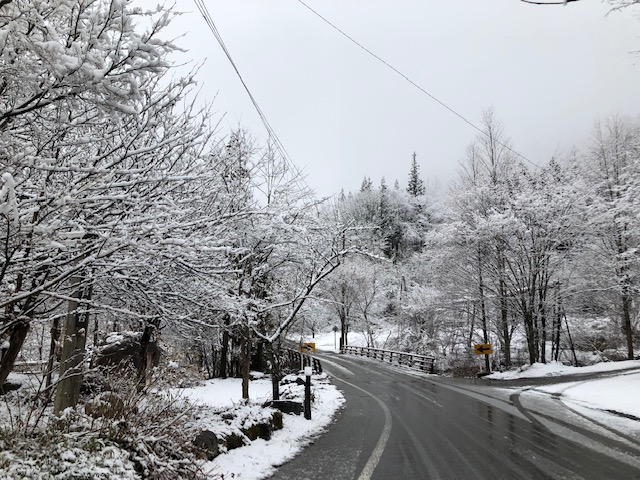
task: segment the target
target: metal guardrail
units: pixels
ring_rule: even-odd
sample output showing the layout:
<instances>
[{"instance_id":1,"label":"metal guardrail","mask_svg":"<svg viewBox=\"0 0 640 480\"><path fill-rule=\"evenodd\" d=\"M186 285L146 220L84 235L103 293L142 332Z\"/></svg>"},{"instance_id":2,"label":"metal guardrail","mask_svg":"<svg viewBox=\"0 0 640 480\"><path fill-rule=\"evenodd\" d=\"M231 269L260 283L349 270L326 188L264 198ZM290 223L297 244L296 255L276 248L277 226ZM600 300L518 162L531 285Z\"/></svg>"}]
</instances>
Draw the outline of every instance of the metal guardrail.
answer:
<instances>
[{"instance_id":1,"label":"metal guardrail","mask_svg":"<svg viewBox=\"0 0 640 480\"><path fill-rule=\"evenodd\" d=\"M341 353L352 354L382 361L387 361L391 364L401 365L419 369L430 373L434 373L434 366L435 358L423 355L374 348L366 347L351 346L347 345L341 351Z\"/></svg>"}]
</instances>

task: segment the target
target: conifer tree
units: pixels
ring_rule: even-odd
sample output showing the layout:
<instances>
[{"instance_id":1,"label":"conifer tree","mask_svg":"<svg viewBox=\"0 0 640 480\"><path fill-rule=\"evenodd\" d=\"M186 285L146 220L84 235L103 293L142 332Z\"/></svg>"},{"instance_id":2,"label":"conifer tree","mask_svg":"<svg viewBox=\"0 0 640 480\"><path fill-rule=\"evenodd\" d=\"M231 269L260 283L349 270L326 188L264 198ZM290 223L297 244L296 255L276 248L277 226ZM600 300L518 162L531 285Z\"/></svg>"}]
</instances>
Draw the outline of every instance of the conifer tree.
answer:
<instances>
[{"instance_id":1,"label":"conifer tree","mask_svg":"<svg viewBox=\"0 0 640 480\"><path fill-rule=\"evenodd\" d=\"M410 195L416 197L425 194L425 189L424 182L420 179L419 174L419 167L416 160L416 152L413 152L412 159L411 169L410 170L407 191Z\"/></svg>"}]
</instances>

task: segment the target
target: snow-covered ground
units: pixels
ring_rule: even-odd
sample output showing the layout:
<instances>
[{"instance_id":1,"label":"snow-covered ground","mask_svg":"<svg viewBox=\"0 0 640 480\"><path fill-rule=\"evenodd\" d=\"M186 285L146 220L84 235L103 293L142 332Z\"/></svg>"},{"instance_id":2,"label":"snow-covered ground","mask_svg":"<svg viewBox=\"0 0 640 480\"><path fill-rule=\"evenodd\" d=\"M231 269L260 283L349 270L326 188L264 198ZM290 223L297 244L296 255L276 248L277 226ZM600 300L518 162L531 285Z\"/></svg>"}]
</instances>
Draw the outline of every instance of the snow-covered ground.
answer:
<instances>
[{"instance_id":1,"label":"snow-covered ground","mask_svg":"<svg viewBox=\"0 0 640 480\"><path fill-rule=\"evenodd\" d=\"M608 411L640 419L640 364L639 360L616 362L606 362L584 367L573 367L554 362L547 364L535 364L513 371L492 374L484 378L491 379L503 380L526 379L563 376L563 382L535 387L537 391L559 395L563 402L569 405L596 412ZM601 378L580 379L581 375L608 372L606 376ZM566 376L576 376L575 380L566 381Z\"/></svg>"},{"instance_id":2,"label":"snow-covered ground","mask_svg":"<svg viewBox=\"0 0 640 480\"><path fill-rule=\"evenodd\" d=\"M206 381L198 387L171 389L166 396L159 390L158 398L165 399L158 406L180 405L181 418L189 417L185 424L188 431L212 430L220 440L231 434L241 437L244 446L227 451L225 446L221 447L221 455L201 466L209 479L259 480L274 474L275 467L291 459L316 438L333 420L344 403L344 398L326 374L312 375L312 419L307 421L303 415L283 415L283 429L273 431L269 440L258 439L251 441L242 430L273 419L274 409L262 405L272 398L270 377L258 372L252 372L249 403L242 401L241 379L215 379ZM99 437L92 446L90 436L76 438L61 431L57 436L43 436L46 448L22 435L19 439L0 438L0 478L11 480L30 478L68 479L73 478L127 478L134 479L139 478L129 457L129 452L110 442L105 448ZM0 427L11 427L19 415L28 414L17 400L28 398L38 387L37 377L31 375L12 373L9 378L11 382L24 385L21 389L9 394L14 401L0 403ZM298 376L290 375L284 378L280 390L282 399L302 401L305 387L295 382ZM86 416L81 408L77 413L69 408L74 424L84 425L83 420L94 421ZM193 437L187 435L182 441L191 442ZM173 431L162 431L171 436ZM13 451L13 447L23 451Z\"/></svg>"},{"instance_id":3,"label":"snow-covered ground","mask_svg":"<svg viewBox=\"0 0 640 480\"><path fill-rule=\"evenodd\" d=\"M329 384L326 374L312 376L312 395L314 399L312 406L312 420L306 420L304 416L284 415L283 429L274 431L270 440L256 439L250 444L224 453L205 465L205 470L214 475L222 474L226 478L245 480L256 480L268 477L274 473L276 466L280 465L294 457L331 423L336 413L344 403L344 398L334 385ZM240 417L258 415L260 410L255 406L271 399L271 382L269 377L264 376L251 381L249 391L251 401L249 405L241 405L241 379L215 379L206 381L203 386L180 390L181 394L198 404L212 407L216 409L232 408ZM299 387L293 383L291 388ZM281 388L287 389L287 384Z\"/></svg>"},{"instance_id":4,"label":"snow-covered ground","mask_svg":"<svg viewBox=\"0 0 640 480\"><path fill-rule=\"evenodd\" d=\"M611 377L581 382L570 382L538 387L538 390L549 393L560 394L563 401L594 410L614 412L635 418L640 422L640 369ZM640 430L640 423L636 427Z\"/></svg>"},{"instance_id":5,"label":"snow-covered ground","mask_svg":"<svg viewBox=\"0 0 640 480\"><path fill-rule=\"evenodd\" d=\"M640 360L629 360L631 361L611 362L605 362L583 367L578 367L568 366L558 362L550 362L545 364L539 363L535 363L531 365L526 365L518 369L504 372L496 372L484 378L488 379L507 380L526 378L535 378L559 376L570 375L580 375L594 373L619 371L623 370L640 369Z\"/></svg>"}]
</instances>

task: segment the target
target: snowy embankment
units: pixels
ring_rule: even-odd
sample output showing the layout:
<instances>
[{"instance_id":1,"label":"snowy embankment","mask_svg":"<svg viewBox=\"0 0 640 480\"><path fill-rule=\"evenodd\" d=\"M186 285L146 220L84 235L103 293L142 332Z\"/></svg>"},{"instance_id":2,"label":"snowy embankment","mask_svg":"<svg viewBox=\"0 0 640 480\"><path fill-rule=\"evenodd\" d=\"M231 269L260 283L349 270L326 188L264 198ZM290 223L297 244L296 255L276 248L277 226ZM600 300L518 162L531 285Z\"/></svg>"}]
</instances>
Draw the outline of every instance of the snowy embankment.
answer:
<instances>
[{"instance_id":1,"label":"snowy embankment","mask_svg":"<svg viewBox=\"0 0 640 480\"><path fill-rule=\"evenodd\" d=\"M37 376L11 373L8 384L18 387L5 393L0 404L0 479L68 480L84 478L103 479L182 478L237 479L241 480L262 479L272 475L276 467L295 456L331 423L344 401L342 394L330 383L326 374L312 376L312 420L306 420L303 415L282 414L276 425L277 410L262 405L271 398L271 379L263 374L253 371L250 386L250 402L241 401L241 379L210 380L197 387L165 389L161 387L140 395L134 383L129 390L108 391L109 395L124 399L120 404L96 403L97 396L74 409L68 408L55 422L56 428L47 428L53 418L52 407L27 402L38 394L41 385ZM216 435L219 455L210 461L195 458L192 445L203 430ZM298 375L289 375L282 380L280 394L282 399L302 402L305 390ZM103 409L93 416L87 406L94 404ZM120 409L114 416L108 409L110 405ZM180 373L176 364L170 368L173 374Z\"/></svg>"},{"instance_id":2,"label":"snowy embankment","mask_svg":"<svg viewBox=\"0 0 640 480\"><path fill-rule=\"evenodd\" d=\"M280 465L294 457L331 423L336 413L344 403L344 398L334 385L329 384L326 374L312 376L312 420L307 420L302 416L284 414L283 429L274 431L270 440L256 439L249 444L220 455L205 465L205 470L214 477L218 475L241 480L256 480L265 478L273 474L276 466ZM251 381L249 391L251 400L249 405L242 405L241 392L241 379L214 379L206 381L203 386L178 390L180 394L197 404L217 410L232 409L237 418L250 419L260 414L261 410L258 406L271 399L271 381L269 377L263 376ZM281 395L291 398L301 397L304 387L292 383L282 387ZM219 430L233 425L210 425L206 416L199 420L203 429ZM255 372L251 375L261 376Z\"/></svg>"},{"instance_id":3,"label":"snowy embankment","mask_svg":"<svg viewBox=\"0 0 640 480\"><path fill-rule=\"evenodd\" d=\"M614 413L628 418L640 420L640 360L616 362L606 362L584 367L573 367L554 362L547 364L541 364L537 363L514 371L495 373L483 378L497 380L507 380L558 377L562 377L561 382L542 386L537 386L535 390L559 396L564 402L584 409ZM606 374L596 378L590 376L586 379L580 377L586 375L600 373ZM575 376L575 380L566 377Z\"/></svg>"}]
</instances>

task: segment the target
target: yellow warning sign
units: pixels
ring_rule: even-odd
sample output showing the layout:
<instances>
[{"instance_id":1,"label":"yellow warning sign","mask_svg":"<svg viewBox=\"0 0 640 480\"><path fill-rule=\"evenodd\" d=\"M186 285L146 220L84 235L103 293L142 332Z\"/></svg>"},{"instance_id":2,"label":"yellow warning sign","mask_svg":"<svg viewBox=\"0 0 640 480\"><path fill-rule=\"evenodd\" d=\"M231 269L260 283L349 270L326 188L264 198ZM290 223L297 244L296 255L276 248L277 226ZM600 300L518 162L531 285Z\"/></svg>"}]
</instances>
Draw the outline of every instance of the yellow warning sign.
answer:
<instances>
[{"instance_id":1,"label":"yellow warning sign","mask_svg":"<svg viewBox=\"0 0 640 480\"><path fill-rule=\"evenodd\" d=\"M303 353L315 353L316 351L315 345L317 345L313 342L304 342L306 343L302 343L299 347L299 351Z\"/></svg>"},{"instance_id":2,"label":"yellow warning sign","mask_svg":"<svg viewBox=\"0 0 640 480\"><path fill-rule=\"evenodd\" d=\"M492 348L492 344L475 344L474 347L474 353L477 355L485 355L492 354L493 352Z\"/></svg>"}]
</instances>

